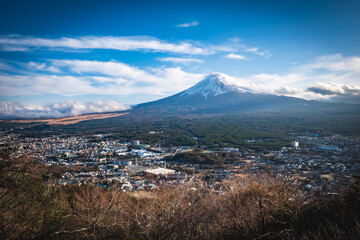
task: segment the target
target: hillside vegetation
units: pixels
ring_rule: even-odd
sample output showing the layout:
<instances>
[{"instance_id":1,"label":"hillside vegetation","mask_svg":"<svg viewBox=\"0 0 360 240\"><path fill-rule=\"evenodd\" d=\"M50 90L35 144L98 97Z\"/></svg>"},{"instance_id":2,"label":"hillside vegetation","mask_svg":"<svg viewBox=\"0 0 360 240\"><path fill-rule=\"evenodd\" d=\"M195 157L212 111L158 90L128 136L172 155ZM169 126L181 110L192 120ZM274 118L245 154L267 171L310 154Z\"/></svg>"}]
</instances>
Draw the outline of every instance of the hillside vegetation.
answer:
<instances>
[{"instance_id":1,"label":"hillside vegetation","mask_svg":"<svg viewBox=\"0 0 360 240\"><path fill-rule=\"evenodd\" d=\"M295 189L283 181L274 179L268 176L255 176L246 180L238 179L221 183L222 195L208 190L200 184L195 190L180 186L173 188L161 188L150 193L139 193L136 197L131 194L117 191L116 186L111 190L106 191L92 185L53 186L50 181L57 173L57 169L48 167L40 163L24 159L9 160L4 157L0 162L0 239L7 239L355 239L360 239L360 181L358 180L341 194L328 199L311 198L301 191Z\"/></svg>"}]
</instances>

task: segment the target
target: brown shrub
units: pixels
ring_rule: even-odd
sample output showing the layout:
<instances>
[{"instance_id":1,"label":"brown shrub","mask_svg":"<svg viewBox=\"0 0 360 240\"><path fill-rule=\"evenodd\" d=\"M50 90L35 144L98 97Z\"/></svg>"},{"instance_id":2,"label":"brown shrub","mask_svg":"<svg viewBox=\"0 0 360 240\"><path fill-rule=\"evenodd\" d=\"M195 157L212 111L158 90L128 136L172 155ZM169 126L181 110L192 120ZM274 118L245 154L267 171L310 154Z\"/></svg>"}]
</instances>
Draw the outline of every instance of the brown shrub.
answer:
<instances>
[{"instance_id":1,"label":"brown shrub","mask_svg":"<svg viewBox=\"0 0 360 240\"><path fill-rule=\"evenodd\" d=\"M359 239L360 225L360 185L358 181L343 193L330 199L312 199L283 181L264 175L253 176L247 179L236 179L229 181L223 181L218 193L211 191L200 183L195 191L184 186L172 187L161 187L157 190L135 197L128 193L121 193L115 184L112 190L104 190L93 185L53 186L44 182L42 176L50 170L42 164L24 159L0 160L0 239L168 239Z\"/></svg>"}]
</instances>

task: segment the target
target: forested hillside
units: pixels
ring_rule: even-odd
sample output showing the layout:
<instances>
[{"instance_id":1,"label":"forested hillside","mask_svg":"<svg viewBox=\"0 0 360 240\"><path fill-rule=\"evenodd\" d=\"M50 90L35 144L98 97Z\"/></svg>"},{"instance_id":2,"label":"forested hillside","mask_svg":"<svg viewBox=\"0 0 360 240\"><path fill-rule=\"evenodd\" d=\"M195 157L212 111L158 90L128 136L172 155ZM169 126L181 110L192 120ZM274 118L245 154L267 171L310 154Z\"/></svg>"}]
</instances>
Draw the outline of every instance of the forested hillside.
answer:
<instances>
[{"instance_id":1,"label":"forested hillside","mask_svg":"<svg viewBox=\"0 0 360 240\"><path fill-rule=\"evenodd\" d=\"M266 176L256 176L246 179L237 179L222 182L223 195L202 188L200 182L197 189L188 189L184 186L172 188L164 187L151 192L123 193L117 190L116 185L112 189L107 191L92 185L53 186L50 181L60 170L55 167L48 167L40 163L24 159L8 159L3 156L0 162L0 224L0 239L355 239L360 239L360 181L358 180L337 196L325 199L314 196L310 197L304 192L294 188L282 181Z\"/></svg>"}]
</instances>

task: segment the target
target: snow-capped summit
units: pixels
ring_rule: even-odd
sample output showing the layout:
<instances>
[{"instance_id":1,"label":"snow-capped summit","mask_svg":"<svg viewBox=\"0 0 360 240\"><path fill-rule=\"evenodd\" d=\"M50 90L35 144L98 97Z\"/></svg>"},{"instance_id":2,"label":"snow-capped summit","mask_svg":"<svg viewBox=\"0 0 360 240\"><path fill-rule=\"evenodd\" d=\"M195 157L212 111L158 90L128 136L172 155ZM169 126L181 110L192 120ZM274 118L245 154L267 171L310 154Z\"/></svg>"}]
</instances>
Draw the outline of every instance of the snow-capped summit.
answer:
<instances>
[{"instance_id":1,"label":"snow-capped summit","mask_svg":"<svg viewBox=\"0 0 360 240\"><path fill-rule=\"evenodd\" d=\"M306 100L282 96L260 93L243 85L240 80L221 73L211 73L194 86L179 93L156 101L141 104L135 107L136 111L147 113L172 113L176 114L193 113L213 113L236 112L246 112L283 111L303 110L312 109L314 105L322 105L319 103L306 101Z\"/></svg>"},{"instance_id":2,"label":"snow-capped summit","mask_svg":"<svg viewBox=\"0 0 360 240\"><path fill-rule=\"evenodd\" d=\"M225 74L219 73L212 73L208 75L204 78L204 79L194 86L186 90L181 93L181 96L192 95L201 95L205 97L205 99L209 96L217 96L225 93L232 92L247 92L247 89L244 88L239 86L231 77Z\"/></svg>"}]
</instances>

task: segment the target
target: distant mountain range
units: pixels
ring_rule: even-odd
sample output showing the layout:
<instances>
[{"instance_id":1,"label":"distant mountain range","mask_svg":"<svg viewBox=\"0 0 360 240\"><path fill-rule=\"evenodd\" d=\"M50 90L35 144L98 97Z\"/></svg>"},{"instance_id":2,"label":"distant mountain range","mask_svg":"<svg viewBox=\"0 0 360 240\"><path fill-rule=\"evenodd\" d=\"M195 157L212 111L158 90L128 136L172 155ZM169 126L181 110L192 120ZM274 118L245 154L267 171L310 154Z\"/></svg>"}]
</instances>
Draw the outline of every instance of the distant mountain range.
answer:
<instances>
[{"instance_id":1,"label":"distant mountain range","mask_svg":"<svg viewBox=\"0 0 360 240\"><path fill-rule=\"evenodd\" d=\"M256 93L250 89L240 86L233 82L227 75L219 73L212 73L194 86L177 94L156 101L140 104L134 107L134 111L146 113L168 113L175 114L198 113L218 113L241 112L309 112L318 113L322 111L353 111L353 109L360 110L360 105L337 103L330 103L314 101L310 101L298 98L260 93Z\"/></svg>"}]
</instances>

